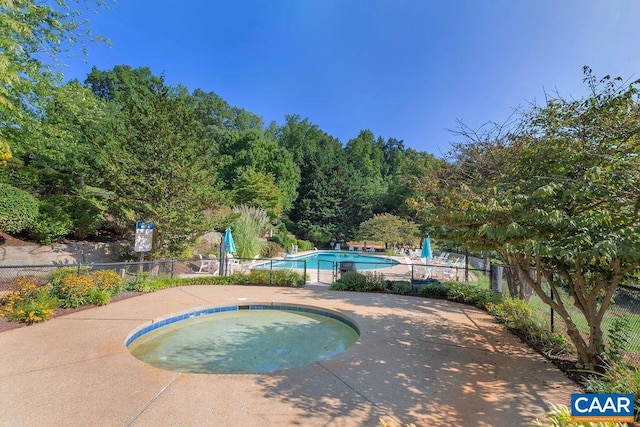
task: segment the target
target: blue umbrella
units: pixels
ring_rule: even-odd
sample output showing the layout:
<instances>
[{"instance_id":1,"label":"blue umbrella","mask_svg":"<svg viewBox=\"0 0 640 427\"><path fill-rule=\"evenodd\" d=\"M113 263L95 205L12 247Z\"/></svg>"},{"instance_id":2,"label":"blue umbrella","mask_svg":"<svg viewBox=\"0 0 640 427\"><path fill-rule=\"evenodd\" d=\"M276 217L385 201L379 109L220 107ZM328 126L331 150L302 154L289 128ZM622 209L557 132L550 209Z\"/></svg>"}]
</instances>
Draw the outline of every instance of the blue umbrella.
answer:
<instances>
[{"instance_id":1,"label":"blue umbrella","mask_svg":"<svg viewBox=\"0 0 640 427\"><path fill-rule=\"evenodd\" d=\"M231 233L231 228L226 228L224 239L225 251L231 253L235 253L236 249L232 234Z\"/></svg>"},{"instance_id":2,"label":"blue umbrella","mask_svg":"<svg viewBox=\"0 0 640 427\"><path fill-rule=\"evenodd\" d=\"M430 239L429 235L427 235L424 240L421 254L421 258L429 259L433 256L430 243Z\"/></svg>"}]
</instances>

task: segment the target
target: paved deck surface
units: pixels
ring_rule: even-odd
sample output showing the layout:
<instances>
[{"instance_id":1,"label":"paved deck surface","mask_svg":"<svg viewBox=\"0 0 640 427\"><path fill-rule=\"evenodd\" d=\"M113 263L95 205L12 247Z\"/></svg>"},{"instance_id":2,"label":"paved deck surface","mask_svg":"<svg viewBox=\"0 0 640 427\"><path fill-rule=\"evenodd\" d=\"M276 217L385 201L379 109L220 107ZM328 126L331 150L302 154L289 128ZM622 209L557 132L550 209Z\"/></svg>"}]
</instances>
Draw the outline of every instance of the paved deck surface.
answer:
<instances>
[{"instance_id":1,"label":"paved deck surface","mask_svg":"<svg viewBox=\"0 0 640 427\"><path fill-rule=\"evenodd\" d=\"M450 425L497 426L526 425L549 410L550 404L568 404L577 387L550 363L531 351L483 312L472 307L440 300L380 294L334 292L321 285L308 285L303 289L227 286L195 286L170 289L63 316L38 325L6 331L0 334L0 426L323 426L379 426L381 418L393 425L412 422L419 426ZM281 302L307 304L339 310L358 322L362 334L357 344L337 356L305 367L261 375L209 375L168 372L149 366L130 355L123 343L132 330L169 314L208 306L251 302Z\"/></svg>"}]
</instances>

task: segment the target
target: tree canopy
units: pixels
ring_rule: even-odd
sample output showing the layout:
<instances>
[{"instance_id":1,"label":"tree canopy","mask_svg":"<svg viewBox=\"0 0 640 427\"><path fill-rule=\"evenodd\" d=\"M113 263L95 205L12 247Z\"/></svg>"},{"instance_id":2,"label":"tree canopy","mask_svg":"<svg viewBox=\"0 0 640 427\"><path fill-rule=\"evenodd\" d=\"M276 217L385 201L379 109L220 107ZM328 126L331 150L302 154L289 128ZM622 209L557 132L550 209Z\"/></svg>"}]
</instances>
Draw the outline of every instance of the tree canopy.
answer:
<instances>
[{"instance_id":1,"label":"tree canopy","mask_svg":"<svg viewBox=\"0 0 640 427\"><path fill-rule=\"evenodd\" d=\"M604 346L601 324L614 292L621 281L640 267L640 199L639 194L640 172L639 113L637 81L626 85L607 76L598 82L586 68L586 80L592 95L578 100L549 99L546 105L525 111L516 125L507 130L496 129L457 147L456 161L441 170L436 180L422 181L423 197L414 200L424 220L441 227L434 230L438 237L456 240L478 249L495 248L507 263L516 266L522 279L562 317L582 363L589 367L598 366ZM582 335L565 304L576 305L589 327L589 334ZM560 288L569 289L573 301L563 301L557 297Z\"/></svg>"}]
</instances>

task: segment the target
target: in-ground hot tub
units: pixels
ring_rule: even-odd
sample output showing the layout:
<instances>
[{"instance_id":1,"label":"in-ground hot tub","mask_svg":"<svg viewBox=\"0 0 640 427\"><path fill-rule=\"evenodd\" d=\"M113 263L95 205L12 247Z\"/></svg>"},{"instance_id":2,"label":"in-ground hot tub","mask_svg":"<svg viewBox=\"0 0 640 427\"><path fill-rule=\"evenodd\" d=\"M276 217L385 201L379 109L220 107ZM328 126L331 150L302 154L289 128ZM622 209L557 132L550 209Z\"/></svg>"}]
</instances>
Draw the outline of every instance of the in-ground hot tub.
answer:
<instances>
[{"instance_id":1,"label":"in-ground hot tub","mask_svg":"<svg viewBox=\"0 0 640 427\"><path fill-rule=\"evenodd\" d=\"M267 303L228 306L207 308L173 316L156 321L133 332L127 339L125 344L133 355L144 362L165 370L194 373L231 374L265 373L307 365L336 355L354 344L359 336L359 329L354 321L341 313L311 306Z\"/></svg>"}]
</instances>

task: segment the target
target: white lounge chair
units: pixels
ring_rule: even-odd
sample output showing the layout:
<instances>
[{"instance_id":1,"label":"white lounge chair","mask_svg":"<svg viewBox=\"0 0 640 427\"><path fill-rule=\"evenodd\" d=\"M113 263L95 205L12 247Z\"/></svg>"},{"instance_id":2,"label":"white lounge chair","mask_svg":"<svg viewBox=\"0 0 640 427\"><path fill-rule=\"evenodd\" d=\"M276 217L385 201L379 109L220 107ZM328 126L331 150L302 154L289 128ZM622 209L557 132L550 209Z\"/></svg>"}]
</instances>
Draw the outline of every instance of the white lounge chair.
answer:
<instances>
[{"instance_id":1,"label":"white lounge chair","mask_svg":"<svg viewBox=\"0 0 640 427\"><path fill-rule=\"evenodd\" d=\"M340 243L336 243L334 249L338 251L342 250L341 249L341 245Z\"/></svg>"},{"instance_id":2,"label":"white lounge chair","mask_svg":"<svg viewBox=\"0 0 640 427\"><path fill-rule=\"evenodd\" d=\"M200 262L200 266L198 272L199 273L203 272L203 270L205 270L210 273L212 266L212 265L215 260L211 259L206 259L200 254L198 254Z\"/></svg>"},{"instance_id":3,"label":"white lounge chair","mask_svg":"<svg viewBox=\"0 0 640 427\"><path fill-rule=\"evenodd\" d=\"M354 246L353 245L349 245L349 251L354 251Z\"/></svg>"},{"instance_id":4,"label":"white lounge chair","mask_svg":"<svg viewBox=\"0 0 640 427\"><path fill-rule=\"evenodd\" d=\"M359 246L358 244L357 251L358 252L362 252L363 250L363 246L361 243Z\"/></svg>"}]
</instances>

